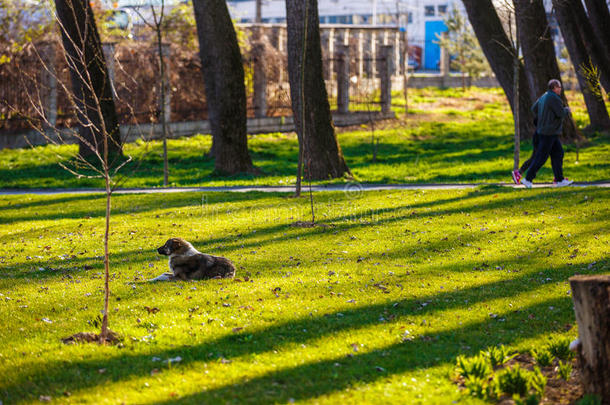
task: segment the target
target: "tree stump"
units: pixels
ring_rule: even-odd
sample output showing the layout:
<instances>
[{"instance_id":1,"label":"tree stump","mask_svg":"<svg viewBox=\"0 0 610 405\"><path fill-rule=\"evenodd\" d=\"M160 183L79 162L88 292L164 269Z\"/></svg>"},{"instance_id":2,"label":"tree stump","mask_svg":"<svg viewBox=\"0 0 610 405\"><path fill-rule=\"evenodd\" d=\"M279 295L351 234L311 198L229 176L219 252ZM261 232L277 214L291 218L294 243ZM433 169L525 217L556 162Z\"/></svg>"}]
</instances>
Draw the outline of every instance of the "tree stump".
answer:
<instances>
[{"instance_id":1,"label":"tree stump","mask_svg":"<svg viewBox=\"0 0 610 405\"><path fill-rule=\"evenodd\" d=\"M602 404L610 404L610 275L601 275L597 276L577 276L569 278L574 304L576 318L578 325L580 345L578 354L582 370L585 393L598 394L602 399Z\"/></svg>"}]
</instances>

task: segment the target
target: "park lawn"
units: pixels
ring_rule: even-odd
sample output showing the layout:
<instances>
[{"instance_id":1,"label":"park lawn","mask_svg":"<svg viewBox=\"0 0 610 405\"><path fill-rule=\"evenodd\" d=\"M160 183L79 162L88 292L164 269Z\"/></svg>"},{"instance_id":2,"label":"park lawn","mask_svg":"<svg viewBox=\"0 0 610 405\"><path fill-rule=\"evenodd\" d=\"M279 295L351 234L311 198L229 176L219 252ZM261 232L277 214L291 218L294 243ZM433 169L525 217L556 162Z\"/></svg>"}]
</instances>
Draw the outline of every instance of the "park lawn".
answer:
<instances>
[{"instance_id":1,"label":"park lawn","mask_svg":"<svg viewBox=\"0 0 610 405\"><path fill-rule=\"evenodd\" d=\"M355 180L366 183L486 183L511 182L510 173L513 163L513 129L512 116L501 89L468 89L428 89L410 90L408 108L409 113L405 115L405 101L399 93L394 94L394 109L399 119L358 127L338 129L338 139ZM203 135L169 140L170 185L177 186L293 185L295 181L298 147L295 133L249 135L249 149L254 163L261 171L260 175L243 175L224 177L215 175L213 161L208 156L212 138ZM0 188L66 188L103 187L103 180L95 178L77 178L60 167L58 162L69 163L78 149L73 145L65 145L16 150L0 150ZM575 145L567 145L564 166L566 176L577 181L597 181L610 179L610 134L591 133L587 143L579 148L578 159ZM125 144L125 152L136 160L124 169L118 183L120 187L160 187L162 183L162 147L160 141L140 142ZM582 97L572 91L568 94L577 124L582 127L588 124ZM550 182L553 178L549 163L539 173L537 181ZM531 143L525 142L522 147L522 162L531 154ZM373 142L377 143L376 160L373 161ZM346 179L338 179L319 183L341 183Z\"/></svg>"},{"instance_id":2,"label":"park lawn","mask_svg":"<svg viewBox=\"0 0 610 405\"><path fill-rule=\"evenodd\" d=\"M252 193L195 193L119 195L113 196L110 326L124 338L121 346L100 347L94 344L64 345L60 339L80 331L96 331L92 323L102 309L102 248L104 200L101 194L0 196L0 400L3 404L34 403L49 396L55 403L331 403L342 404L379 403L422 404L479 403L461 394L451 378L457 355L472 355L491 345L504 344L512 350L527 350L544 344L550 336L577 336L568 279L571 275L609 272L609 192L600 188L574 188L519 190L488 186L475 189L435 191L332 192L314 194L317 220L328 227L303 228L290 226L293 222L310 220L309 201L278 194ZM237 279L153 284L144 281L167 270L167 261L154 250L170 236L183 236L204 252L230 257L238 268Z\"/></svg>"}]
</instances>

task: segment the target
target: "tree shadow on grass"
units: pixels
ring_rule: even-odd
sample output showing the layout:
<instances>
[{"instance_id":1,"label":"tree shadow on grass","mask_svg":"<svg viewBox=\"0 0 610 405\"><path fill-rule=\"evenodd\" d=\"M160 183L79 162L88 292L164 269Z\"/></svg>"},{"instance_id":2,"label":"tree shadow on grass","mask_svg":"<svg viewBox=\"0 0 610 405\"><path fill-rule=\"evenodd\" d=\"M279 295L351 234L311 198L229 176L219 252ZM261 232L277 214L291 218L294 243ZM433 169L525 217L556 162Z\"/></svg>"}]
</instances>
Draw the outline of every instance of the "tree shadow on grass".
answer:
<instances>
[{"instance_id":1,"label":"tree shadow on grass","mask_svg":"<svg viewBox=\"0 0 610 405\"><path fill-rule=\"evenodd\" d=\"M494 321L479 322L462 327L421 336L411 341L401 342L399 337L385 347L361 354L338 355L333 358L295 366L269 372L261 376L199 392L177 399L171 398L164 401L154 401L158 404L177 403L213 403L219 401L236 401L240 403L285 403L291 401L308 400L331 394L359 385L373 383L410 371L454 363L456 358L464 352L463 345L479 349L498 344L510 344L522 339L534 337L549 332L545 327L533 327L525 312L515 316L509 326L528 325L526 329L510 335L501 335L507 325ZM537 313L551 306L562 307L568 299L556 298L526 308L527 313ZM346 347L351 343L346 341Z\"/></svg>"},{"instance_id":2,"label":"tree shadow on grass","mask_svg":"<svg viewBox=\"0 0 610 405\"><path fill-rule=\"evenodd\" d=\"M37 397L55 389L74 391L102 384L108 379L98 373L98 369L109 369L114 382L148 374L152 366L151 357L169 358L180 355L183 360L180 367L199 361L216 361L221 358L231 359L246 355L266 353L292 343L304 343L347 330L374 326L380 324L379 315L395 320L384 323L389 326L395 324L397 328L397 340L386 347L367 353L308 364L274 372L259 378L197 394L192 401L206 403L220 395L227 399L238 393L241 398L265 398L263 402L285 401L289 398L302 399L316 397L342 389L360 381L370 381L416 368L427 367L452 361L468 346L475 351L489 345L500 343L509 344L522 339L550 332L552 328L559 328L562 322L571 321L571 301L569 297L554 298L528 307L508 311L495 318L453 329L429 329L425 337L421 336L412 341L400 342L398 327L405 317L428 316L438 312L467 307L535 290L541 286L530 282L531 273L525 273L511 279L496 281L463 289L388 302L367 305L335 312L286 321L260 330L246 330L193 346L154 350L142 355L119 351L119 356L93 360L59 361L48 364L45 369L21 374L9 384L0 384L0 391L8 401ZM272 392L258 392L261 386L269 387L277 383L283 388ZM555 271L565 276L571 274L573 268L565 266ZM341 378L335 377L333 371L338 360L341 364ZM536 318L529 315L543 313L544 317ZM548 312L548 306L556 307L556 311ZM354 342L345 341L346 348ZM377 371L374 367L382 367L384 371ZM430 305L421 306L424 301Z\"/></svg>"},{"instance_id":3,"label":"tree shadow on grass","mask_svg":"<svg viewBox=\"0 0 610 405\"><path fill-rule=\"evenodd\" d=\"M36 201L1 206L0 211L5 211L0 217L0 221L7 224L29 221L37 221L69 219L101 218L105 216L105 196L99 192L95 194L77 194L59 197L37 197ZM205 205L211 207L222 204L226 202L235 203L246 201L254 201L278 196L278 193L255 192L239 193L205 192L193 192L186 195L182 193L152 194L114 194L112 215L117 216L123 214L138 214L158 210L189 207ZM37 207L41 208L34 213L12 215L9 211L13 210L18 212L23 209L33 209ZM77 204L83 202L91 202L86 205L82 204L72 207L68 204ZM137 201L133 202L136 197Z\"/></svg>"}]
</instances>

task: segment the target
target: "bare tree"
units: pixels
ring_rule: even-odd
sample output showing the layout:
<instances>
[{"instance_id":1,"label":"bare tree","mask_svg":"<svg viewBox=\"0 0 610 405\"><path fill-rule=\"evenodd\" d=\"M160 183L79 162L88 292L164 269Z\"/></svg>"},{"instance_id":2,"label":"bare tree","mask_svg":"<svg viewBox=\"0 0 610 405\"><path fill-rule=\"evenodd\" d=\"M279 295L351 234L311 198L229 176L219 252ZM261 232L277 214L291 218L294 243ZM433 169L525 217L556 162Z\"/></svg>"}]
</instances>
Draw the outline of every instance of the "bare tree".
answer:
<instances>
[{"instance_id":1,"label":"bare tree","mask_svg":"<svg viewBox=\"0 0 610 405\"><path fill-rule=\"evenodd\" d=\"M465 7L471 24L486 57L508 99L514 114L519 114L519 132L523 137L533 133L533 115L530 108L534 101L530 91L523 66L519 62L518 73L519 78L515 78L514 59L518 55L504 29L501 21L491 0L462 0ZM518 94L515 94L514 85L518 80ZM514 98L519 97L518 103Z\"/></svg>"},{"instance_id":2,"label":"bare tree","mask_svg":"<svg viewBox=\"0 0 610 405\"><path fill-rule=\"evenodd\" d=\"M169 117L167 117L166 104L169 101L165 99L170 87L166 72L166 68L165 55L163 43L163 32L165 13L165 0L160 0L160 4L156 5L152 2L146 6L132 6L132 9L137 13L140 18L155 34L158 57L159 74L158 83L158 90L159 100L158 105L162 128L163 161L164 163L163 171L164 175L163 184L166 188L169 183L169 170L167 150L168 126ZM151 19L144 16L140 9L142 7L146 8L150 11Z\"/></svg>"},{"instance_id":3,"label":"bare tree","mask_svg":"<svg viewBox=\"0 0 610 405\"><path fill-rule=\"evenodd\" d=\"M606 58L610 60L610 11L606 0L585 0L585 3L592 28L596 38L598 38L601 46L600 52L604 52ZM610 90L606 89L609 94L610 94Z\"/></svg>"},{"instance_id":4,"label":"bare tree","mask_svg":"<svg viewBox=\"0 0 610 405\"><path fill-rule=\"evenodd\" d=\"M193 0L193 4L198 35L200 55L213 140L211 155L215 158L215 171L225 174L234 174L242 172L253 172L254 168L247 147L247 135L246 96L244 80L244 68L235 30L224 0Z\"/></svg>"},{"instance_id":5,"label":"bare tree","mask_svg":"<svg viewBox=\"0 0 610 405\"><path fill-rule=\"evenodd\" d=\"M299 159L306 165L306 176L310 179L319 179L338 178L350 173L335 135L326 88L324 83L317 0L286 0L286 6L288 41L288 67L292 108L299 144ZM299 192L301 172L300 166L297 177L297 193Z\"/></svg>"},{"instance_id":6,"label":"bare tree","mask_svg":"<svg viewBox=\"0 0 610 405\"><path fill-rule=\"evenodd\" d=\"M555 50L543 2L542 0L513 0L518 24L518 37L521 45L526 74L530 88L535 96L539 96L548 90L548 82L552 79L562 79L555 54ZM570 115L566 120L563 129L563 139L570 141L575 141L582 137L572 117ZM566 105L569 104L562 89L561 97Z\"/></svg>"},{"instance_id":7,"label":"bare tree","mask_svg":"<svg viewBox=\"0 0 610 405\"><path fill-rule=\"evenodd\" d=\"M38 118L32 121L35 128L49 143L59 145L75 141L79 143L79 151L69 163L59 163L63 168L78 177L96 177L104 179L105 191L104 259L104 301L100 335L79 333L66 340L91 340L93 336L102 344L116 340L116 334L109 329L108 311L110 290L109 279L110 256L109 241L111 230L112 193L121 180L117 173L132 159L126 156L119 162L113 159L113 154L120 150L120 132L115 119L108 119L109 108L113 106L109 83L109 77L91 9L88 2L72 0L58 0L56 4L57 12L54 16L62 36L63 51L62 55L71 71L72 86L55 73L54 67L46 64L44 57L39 59L47 75L52 75L57 84L66 95L71 106L76 112L76 128L60 128L50 121L45 113L45 104L41 90L26 94Z\"/></svg>"},{"instance_id":8,"label":"bare tree","mask_svg":"<svg viewBox=\"0 0 610 405\"><path fill-rule=\"evenodd\" d=\"M119 129L118 119L112 94L112 89L100 40L91 6L88 0L57 0L55 3L57 20L61 28L62 43L66 53L66 60L71 73L72 87L78 121L87 125L80 125L80 141L79 154L85 157L95 155L94 150L99 154L107 152L111 158L111 163L122 154L122 146ZM103 146L104 141L108 143L107 151Z\"/></svg>"},{"instance_id":9,"label":"bare tree","mask_svg":"<svg viewBox=\"0 0 610 405\"><path fill-rule=\"evenodd\" d=\"M582 91L592 127L597 128L610 128L610 119L603 98L596 97L595 93L598 89L600 83L593 83L587 80L582 69L590 63L590 56L587 50L586 41L582 34L579 24L578 11L573 7L577 2L558 0L553 0L553 4L555 11L555 15L558 21L564 41L575 69L579 85ZM593 91L588 90L592 87Z\"/></svg>"},{"instance_id":10,"label":"bare tree","mask_svg":"<svg viewBox=\"0 0 610 405\"><path fill-rule=\"evenodd\" d=\"M602 44L602 37L598 36L591 22L592 13L590 11L588 18L582 2L572 1L569 5L573 12L572 16L576 19L580 35L583 40L586 49L591 59L590 64L594 64L600 71L600 83L609 94L610 92L610 55L606 51L608 44ZM606 30L610 29L608 26ZM565 2L567 0L561 0ZM601 17L602 15L595 17Z\"/></svg>"}]
</instances>

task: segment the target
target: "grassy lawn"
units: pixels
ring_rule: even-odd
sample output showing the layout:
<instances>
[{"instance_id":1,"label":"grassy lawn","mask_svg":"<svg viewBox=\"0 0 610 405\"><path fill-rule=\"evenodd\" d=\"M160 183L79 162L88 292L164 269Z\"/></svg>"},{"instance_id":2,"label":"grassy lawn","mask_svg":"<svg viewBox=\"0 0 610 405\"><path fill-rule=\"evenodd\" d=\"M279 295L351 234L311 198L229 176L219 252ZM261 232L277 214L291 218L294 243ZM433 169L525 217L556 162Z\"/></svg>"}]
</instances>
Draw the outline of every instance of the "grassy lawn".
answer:
<instances>
[{"instance_id":1,"label":"grassy lawn","mask_svg":"<svg viewBox=\"0 0 610 405\"><path fill-rule=\"evenodd\" d=\"M377 161L372 161L372 132L370 127L339 129L338 138L348 164L357 181L373 183L417 183L440 182L462 183L509 182L513 156L513 130L512 115L501 89L474 89L464 92L459 89L422 89L409 92L409 115L404 116L404 102L400 94L395 94L394 103L399 119L391 122L377 123L374 136L378 142ZM202 135L169 141L170 183L174 186L289 185L294 183L298 148L295 134L276 134L250 135L249 147L254 163L264 173L259 176L218 177L213 174L213 161L207 157L212 138ZM100 187L104 184L98 179L76 178L59 167L58 162L68 163L77 150L76 146L49 146L23 150L0 150L0 188ZM566 176L577 181L610 180L610 136L606 134L590 134L588 143L580 149L577 162L575 146L567 145L564 168ZM125 146L126 153L134 157L137 162L124 170L125 177L120 184L124 187L157 187L162 185L162 150L160 141L131 143ZM584 127L588 122L582 97L575 93L568 93L578 126ZM537 181L552 182L552 172L548 163L539 173ZM522 162L531 154L531 144L527 142L522 145Z\"/></svg>"},{"instance_id":2,"label":"grassy lawn","mask_svg":"<svg viewBox=\"0 0 610 405\"><path fill-rule=\"evenodd\" d=\"M124 336L122 346L64 345L59 340L76 332L96 330L90 323L102 309L102 245L104 204L101 195L0 196L0 320L0 400L4 404L38 402L43 395L58 403L362 403L478 403L476 399L463 397L450 379L458 355L472 355L489 346L502 343L517 351L542 345L551 336L577 336L568 279L573 274L596 274L610 271L608 222L610 209L608 190L591 188L520 190L486 187L472 190L442 191L399 191L315 194L318 219L330 227L292 228L291 222L308 220L309 201L275 194L192 193L161 195L117 195L114 199L111 270L111 328ZM238 268L237 280L150 284L143 281L167 270L167 262L154 251L170 236L183 236L202 251L230 257ZM488 166L480 163L491 180L502 179L505 168L500 157ZM346 152L350 150L348 139L366 135L343 134ZM287 154L290 141L276 135ZM389 129L387 140L403 136ZM468 180L467 174L456 173L454 180ZM471 153L482 146L470 139Z\"/></svg>"}]
</instances>

